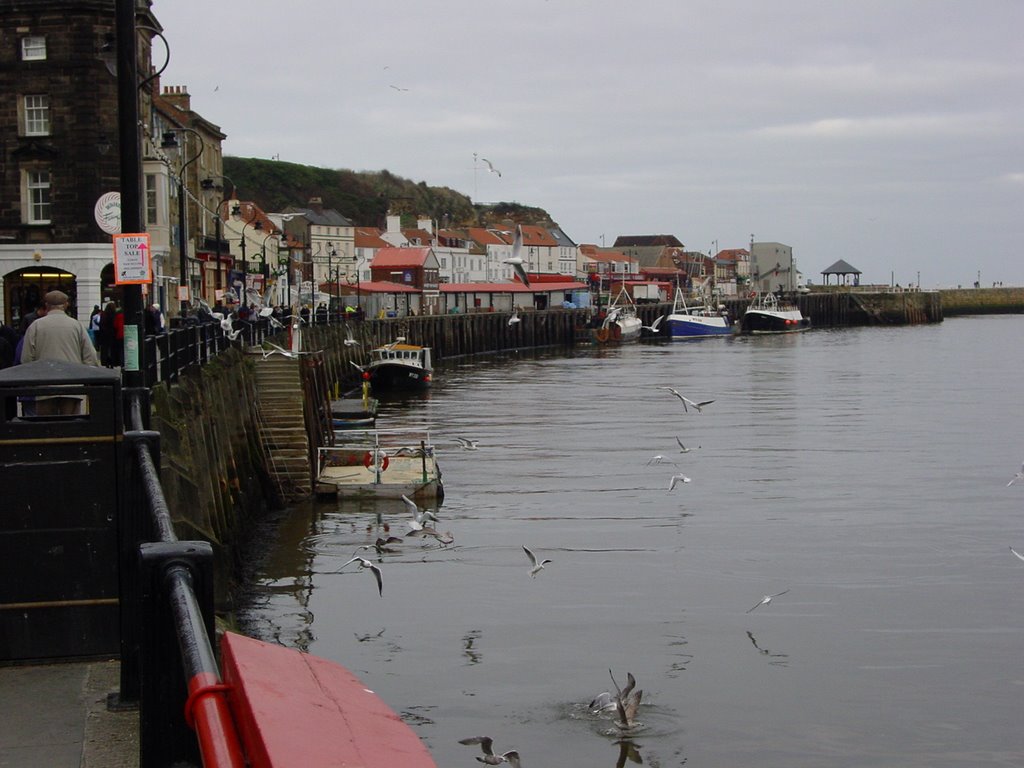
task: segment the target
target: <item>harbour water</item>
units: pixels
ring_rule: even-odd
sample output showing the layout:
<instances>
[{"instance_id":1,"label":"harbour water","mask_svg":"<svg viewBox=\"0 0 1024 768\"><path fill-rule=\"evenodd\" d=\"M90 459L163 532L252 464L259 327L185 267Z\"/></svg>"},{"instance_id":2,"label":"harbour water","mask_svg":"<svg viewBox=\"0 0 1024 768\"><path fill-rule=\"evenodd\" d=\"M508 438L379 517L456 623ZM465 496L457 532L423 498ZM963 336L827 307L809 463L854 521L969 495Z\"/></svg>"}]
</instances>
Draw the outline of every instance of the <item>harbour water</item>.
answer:
<instances>
[{"instance_id":1,"label":"harbour water","mask_svg":"<svg viewBox=\"0 0 1024 768\"><path fill-rule=\"evenodd\" d=\"M431 425L447 489L436 526L456 539L447 549L412 538L379 557L384 596L368 573L338 567L380 534L406 532L403 503L309 503L293 509L266 533L270 549L255 563L241 619L247 633L334 659L360 676L426 741L439 766L475 765L480 748L457 743L466 737L491 735L497 751L518 749L524 766L800 766L998 766L1023 764L1024 565L1008 549L1024 550L1024 483L1006 487L1024 458L1024 415L1020 390L1022 316L954 318L938 325L813 331L800 335L726 339L460 361L437 370L434 389L419 399L382 404L379 426ZM589 714L587 702L610 687L609 668L621 685L629 671L644 691L631 751L610 719ZM672 386L691 399L716 401L696 414L659 386ZM532 579L523 546L552 561ZM475 452L458 448L455 435L479 439ZM679 471L693 480L668 491L670 477ZM763 594L789 592L750 612Z\"/></svg>"}]
</instances>

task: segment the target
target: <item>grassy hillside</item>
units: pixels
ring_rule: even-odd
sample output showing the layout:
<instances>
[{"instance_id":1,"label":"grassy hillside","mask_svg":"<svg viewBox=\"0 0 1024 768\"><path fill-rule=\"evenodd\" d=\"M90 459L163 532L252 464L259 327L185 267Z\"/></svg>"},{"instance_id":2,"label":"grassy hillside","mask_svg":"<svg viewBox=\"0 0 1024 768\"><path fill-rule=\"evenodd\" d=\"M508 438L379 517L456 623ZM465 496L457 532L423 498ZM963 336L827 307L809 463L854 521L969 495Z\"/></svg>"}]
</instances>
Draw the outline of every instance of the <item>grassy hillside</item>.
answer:
<instances>
[{"instance_id":1,"label":"grassy hillside","mask_svg":"<svg viewBox=\"0 0 1024 768\"><path fill-rule=\"evenodd\" d=\"M545 225L554 223L544 210L514 203L501 203L488 206L477 206L465 195L446 187L431 187L422 181L418 183L397 176L386 170L374 172L359 172L343 169L329 169L269 160L226 156L223 162L225 175L236 184L240 199L254 201L266 212L280 211L291 205L304 207L312 196L322 198L324 207L335 209L359 226L383 227L389 210L402 216L403 226L413 226L418 216L434 219L442 226L458 226L518 223Z\"/></svg>"}]
</instances>

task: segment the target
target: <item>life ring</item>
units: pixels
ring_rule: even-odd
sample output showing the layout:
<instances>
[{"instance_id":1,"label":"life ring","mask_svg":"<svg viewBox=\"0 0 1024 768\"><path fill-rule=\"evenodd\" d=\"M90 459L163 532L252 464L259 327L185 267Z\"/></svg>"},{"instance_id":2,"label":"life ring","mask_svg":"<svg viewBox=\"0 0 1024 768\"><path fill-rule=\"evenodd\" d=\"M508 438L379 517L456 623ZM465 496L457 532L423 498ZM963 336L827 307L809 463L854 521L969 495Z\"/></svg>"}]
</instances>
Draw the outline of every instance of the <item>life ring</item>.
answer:
<instances>
[{"instance_id":1,"label":"life ring","mask_svg":"<svg viewBox=\"0 0 1024 768\"><path fill-rule=\"evenodd\" d=\"M383 471L387 470L389 463L389 456L382 450L378 451L367 451L363 458L363 464L366 469L377 468L375 459L375 455L380 457L379 464L379 470Z\"/></svg>"},{"instance_id":2,"label":"life ring","mask_svg":"<svg viewBox=\"0 0 1024 768\"><path fill-rule=\"evenodd\" d=\"M609 332L608 328L599 328L595 330L595 336L598 342L604 343L608 341L609 336Z\"/></svg>"}]
</instances>

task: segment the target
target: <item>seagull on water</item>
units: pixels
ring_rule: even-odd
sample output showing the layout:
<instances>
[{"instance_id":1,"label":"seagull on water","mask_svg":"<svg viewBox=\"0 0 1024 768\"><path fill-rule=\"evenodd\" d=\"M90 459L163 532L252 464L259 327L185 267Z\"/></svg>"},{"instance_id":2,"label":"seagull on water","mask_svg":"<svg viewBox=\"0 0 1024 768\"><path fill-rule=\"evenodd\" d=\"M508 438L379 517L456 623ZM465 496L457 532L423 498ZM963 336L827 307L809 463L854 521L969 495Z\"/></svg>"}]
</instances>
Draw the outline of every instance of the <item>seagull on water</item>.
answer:
<instances>
[{"instance_id":1,"label":"seagull on water","mask_svg":"<svg viewBox=\"0 0 1024 768\"><path fill-rule=\"evenodd\" d=\"M355 556L337 569L339 571L354 562L358 563L360 570L367 569L371 571L374 576L377 583L380 596L382 597L382 577L380 568L370 561L361 557Z\"/></svg>"},{"instance_id":2,"label":"seagull on water","mask_svg":"<svg viewBox=\"0 0 1024 768\"><path fill-rule=\"evenodd\" d=\"M691 479L684 474L679 473L671 476L669 487L668 489L670 493L675 488L678 483L690 483Z\"/></svg>"},{"instance_id":3,"label":"seagull on water","mask_svg":"<svg viewBox=\"0 0 1024 768\"><path fill-rule=\"evenodd\" d=\"M598 714L605 711L616 709L616 697L608 691L601 693L591 701L588 708L592 714Z\"/></svg>"},{"instance_id":4,"label":"seagull on water","mask_svg":"<svg viewBox=\"0 0 1024 768\"><path fill-rule=\"evenodd\" d=\"M619 727L624 730L632 729L636 724L635 717L642 698L643 690L634 690L636 683L635 678L631 673L627 673L627 685L620 689L609 668L609 674L616 689L615 708Z\"/></svg>"},{"instance_id":5,"label":"seagull on water","mask_svg":"<svg viewBox=\"0 0 1024 768\"><path fill-rule=\"evenodd\" d=\"M524 261L522 257L523 239L522 229L521 225L517 225L513 242L512 250L512 254L510 258L503 260L503 263L510 264L519 278L526 287L530 287L529 279L524 265Z\"/></svg>"},{"instance_id":6,"label":"seagull on water","mask_svg":"<svg viewBox=\"0 0 1024 768\"><path fill-rule=\"evenodd\" d=\"M512 750L497 755L493 750L493 740L489 737L483 736L458 740L460 744L469 745L474 745L479 744L483 752L483 757L477 755L476 760L489 765L498 765L504 762L508 763L514 768L520 768L520 757L518 751Z\"/></svg>"},{"instance_id":7,"label":"seagull on water","mask_svg":"<svg viewBox=\"0 0 1024 768\"><path fill-rule=\"evenodd\" d=\"M531 562L531 568L529 573L532 578L535 578L537 573L544 568L544 566L553 561L549 559L545 559L538 561L538 559L532 551L525 546L522 547Z\"/></svg>"},{"instance_id":8,"label":"seagull on water","mask_svg":"<svg viewBox=\"0 0 1024 768\"><path fill-rule=\"evenodd\" d=\"M761 600L745 613L749 613L753 611L762 605L766 605L770 604L773 599L777 597L785 594L791 591L788 589L778 593L770 595L764 595Z\"/></svg>"},{"instance_id":9,"label":"seagull on water","mask_svg":"<svg viewBox=\"0 0 1024 768\"><path fill-rule=\"evenodd\" d=\"M469 439L461 437L454 437L454 440L465 450L478 450L478 441L474 439Z\"/></svg>"},{"instance_id":10,"label":"seagull on water","mask_svg":"<svg viewBox=\"0 0 1024 768\"><path fill-rule=\"evenodd\" d=\"M1024 464L1022 464L1021 470L1017 472L1013 478L1007 483L1007 487L1014 484L1015 482L1024 480Z\"/></svg>"}]
</instances>

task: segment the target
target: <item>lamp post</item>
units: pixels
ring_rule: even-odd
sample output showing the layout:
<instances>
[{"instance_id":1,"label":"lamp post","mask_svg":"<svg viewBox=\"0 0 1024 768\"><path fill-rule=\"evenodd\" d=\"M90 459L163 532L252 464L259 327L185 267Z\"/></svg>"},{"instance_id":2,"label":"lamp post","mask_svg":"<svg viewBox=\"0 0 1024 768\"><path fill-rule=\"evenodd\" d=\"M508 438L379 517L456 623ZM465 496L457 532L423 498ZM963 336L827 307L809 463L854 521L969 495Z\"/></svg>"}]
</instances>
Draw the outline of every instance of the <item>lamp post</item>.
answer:
<instances>
[{"instance_id":1,"label":"lamp post","mask_svg":"<svg viewBox=\"0 0 1024 768\"><path fill-rule=\"evenodd\" d=\"M261 273L263 280L263 286L264 294L266 294L269 279L267 258L266 255L266 246L267 240L271 237L280 236L271 230L263 239L261 246Z\"/></svg>"},{"instance_id":2,"label":"lamp post","mask_svg":"<svg viewBox=\"0 0 1024 768\"><path fill-rule=\"evenodd\" d=\"M327 245L328 265L327 278L328 276L328 297L329 295L328 308L329 312L333 308L334 300L334 296L331 290L332 280L336 280L336 276L332 278L332 264L333 258L337 256L337 252L333 245L333 242L328 241Z\"/></svg>"},{"instance_id":3,"label":"lamp post","mask_svg":"<svg viewBox=\"0 0 1024 768\"><path fill-rule=\"evenodd\" d=\"M246 228L251 225L254 230L261 231L263 227L262 221L257 217L244 216L241 211L241 206L239 205L232 210L232 218L237 221L241 219L245 220L241 232L240 244L242 255L242 271L243 269L242 284L239 298L240 304L247 288L248 266L246 252L247 248L246 244L245 233ZM249 213L252 213L251 208Z\"/></svg>"},{"instance_id":4,"label":"lamp post","mask_svg":"<svg viewBox=\"0 0 1024 768\"><path fill-rule=\"evenodd\" d=\"M222 276L221 247L222 239L221 226L222 228L221 209L226 198L222 194L217 200L215 223L216 253L217 266L215 292L214 298L216 299L216 290L223 283ZM202 189L207 191L223 189L216 186L215 181L221 179L231 182L233 196L236 191L234 182L229 178L220 174L220 176L204 178L200 183Z\"/></svg>"},{"instance_id":5,"label":"lamp post","mask_svg":"<svg viewBox=\"0 0 1024 768\"><path fill-rule=\"evenodd\" d=\"M191 282L187 256L187 230L185 188L185 175L187 167L200 158L205 150L205 144L200 133L188 128L181 128L180 132L184 134L192 134L199 140L199 151L183 163L178 170L178 207L179 229L179 292L182 286L187 287L187 295L182 291L179 313L182 317L186 314L188 300L191 296ZM163 140L161 146L171 161L177 158L184 147L178 145L177 132L171 131L163 133Z\"/></svg>"}]
</instances>

